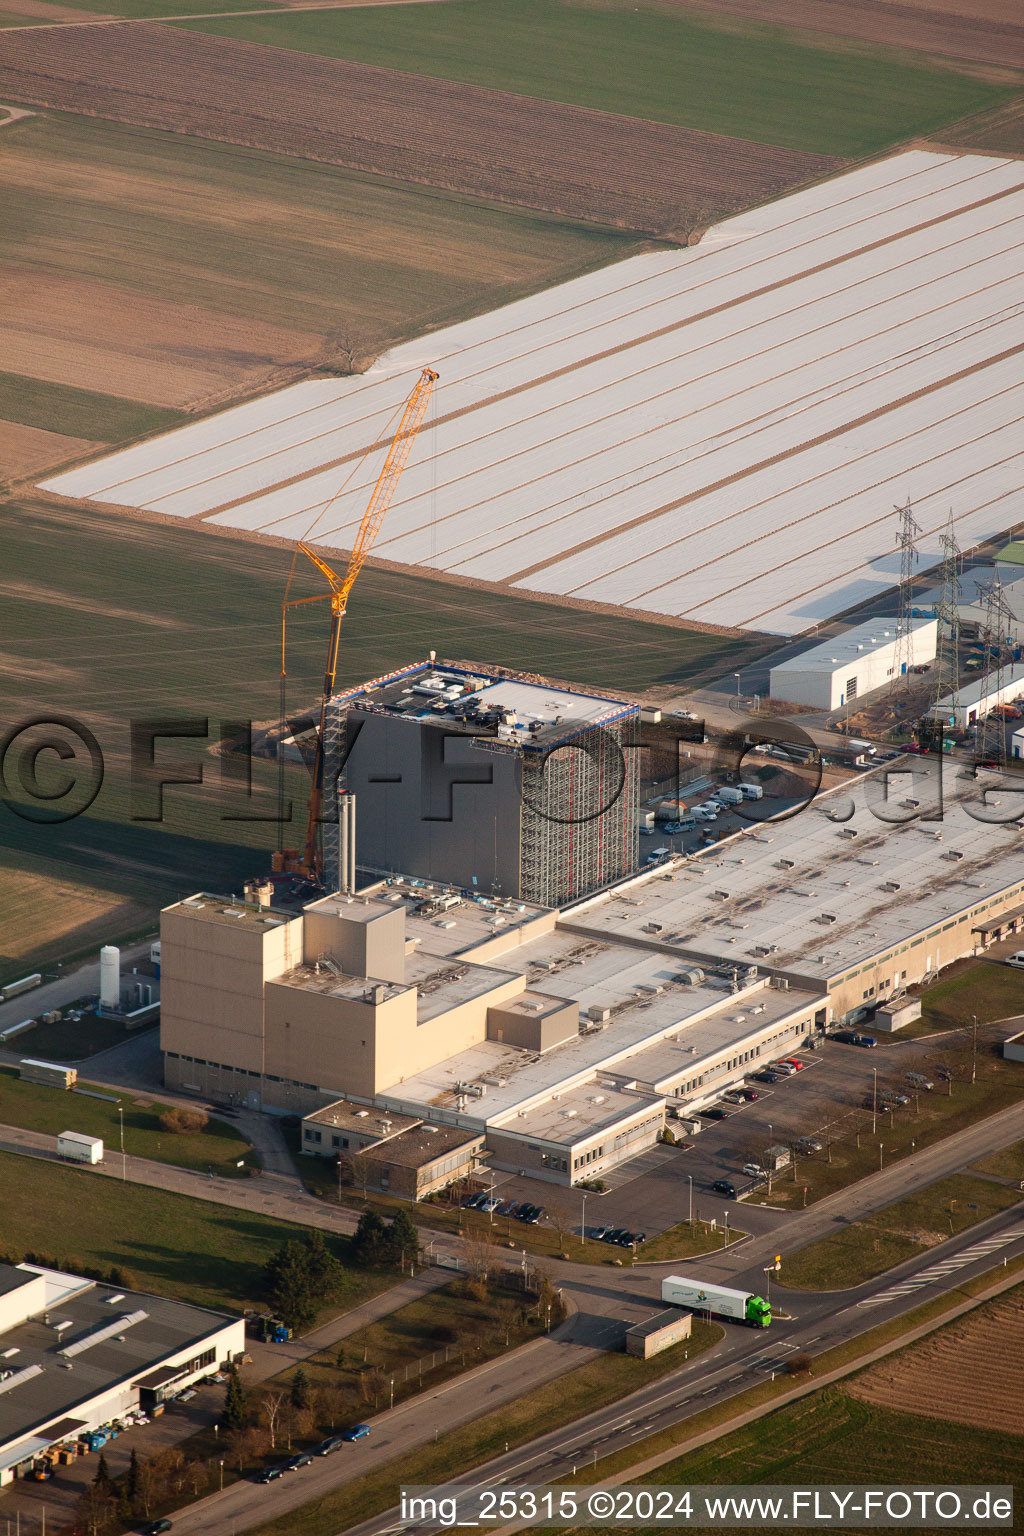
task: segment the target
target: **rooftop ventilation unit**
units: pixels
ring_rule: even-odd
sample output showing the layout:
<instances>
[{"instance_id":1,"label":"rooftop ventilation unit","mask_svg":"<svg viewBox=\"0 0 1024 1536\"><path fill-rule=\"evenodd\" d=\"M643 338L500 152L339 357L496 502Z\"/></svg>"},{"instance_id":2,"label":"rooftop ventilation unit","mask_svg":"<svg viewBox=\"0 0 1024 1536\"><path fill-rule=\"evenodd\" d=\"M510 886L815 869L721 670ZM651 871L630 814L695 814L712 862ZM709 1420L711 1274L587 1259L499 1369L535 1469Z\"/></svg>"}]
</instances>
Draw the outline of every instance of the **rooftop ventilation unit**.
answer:
<instances>
[{"instance_id":1,"label":"rooftop ventilation unit","mask_svg":"<svg viewBox=\"0 0 1024 1536\"><path fill-rule=\"evenodd\" d=\"M795 861L787 858L781 858L776 862L775 867L780 869L787 870L792 869L795 865Z\"/></svg>"},{"instance_id":2,"label":"rooftop ventilation unit","mask_svg":"<svg viewBox=\"0 0 1024 1536\"><path fill-rule=\"evenodd\" d=\"M59 1353L64 1359L69 1359L111 1338L119 1338L124 1330L129 1329L147 1318L149 1314L142 1310L123 1315L113 1322L102 1326L84 1337L62 1348Z\"/></svg>"},{"instance_id":3,"label":"rooftop ventilation unit","mask_svg":"<svg viewBox=\"0 0 1024 1536\"><path fill-rule=\"evenodd\" d=\"M38 1364L34 1364L17 1371L11 1372L0 1378L0 1393L6 1392L42 1373L43 1367Z\"/></svg>"}]
</instances>

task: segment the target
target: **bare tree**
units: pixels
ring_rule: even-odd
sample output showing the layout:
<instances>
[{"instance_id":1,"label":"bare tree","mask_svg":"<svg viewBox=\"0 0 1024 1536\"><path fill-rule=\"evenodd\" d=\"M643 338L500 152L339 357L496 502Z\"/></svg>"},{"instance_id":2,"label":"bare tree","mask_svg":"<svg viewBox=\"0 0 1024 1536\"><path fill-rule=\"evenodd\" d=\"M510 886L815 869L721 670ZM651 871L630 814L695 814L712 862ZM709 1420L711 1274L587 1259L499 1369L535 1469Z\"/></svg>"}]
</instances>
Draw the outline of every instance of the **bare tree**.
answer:
<instances>
[{"instance_id":1,"label":"bare tree","mask_svg":"<svg viewBox=\"0 0 1024 1536\"><path fill-rule=\"evenodd\" d=\"M281 1424L282 1411L287 1400L287 1394L281 1389L271 1388L264 1393L260 1406L260 1414L264 1422L269 1435L271 1452L276 1449L277 1437Z\"/></svg>"}]
</instances>

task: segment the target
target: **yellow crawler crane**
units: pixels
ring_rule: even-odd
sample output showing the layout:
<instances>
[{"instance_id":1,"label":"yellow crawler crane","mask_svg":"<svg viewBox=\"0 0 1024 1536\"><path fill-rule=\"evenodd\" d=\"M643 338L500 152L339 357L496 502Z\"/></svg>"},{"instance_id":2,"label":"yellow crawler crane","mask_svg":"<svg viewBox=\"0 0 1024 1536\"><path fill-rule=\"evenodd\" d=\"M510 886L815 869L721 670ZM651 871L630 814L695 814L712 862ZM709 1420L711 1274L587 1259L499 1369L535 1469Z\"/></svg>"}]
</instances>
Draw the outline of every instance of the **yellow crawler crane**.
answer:
<instances>
[{"instance_id":1,"label":"yellow crawler crane","mask_svg":"<svg viewBox=\"0 0 1024 1536\"><path fill-rule=\"evenodd\" d=\"M303 850L282 850L273 857L273 869L301 874L322 885L324 873L320 818L323 795L324 737L327 705L334 691L338 662L341 623L345 615L349 595L377 536L425 416L434 385L438 378L437 371L424 367L405 405L401 418L359 528L344 575L340 576L305 540L297 542L297 552L303 553L327 579L331 592L285 601L282 606L282 700L285 686L285 627L287 610L314 602L329 600L331 604L331 627L312 770L312 784L308 804L306 835Z\"/></svg>"}]
</instances>

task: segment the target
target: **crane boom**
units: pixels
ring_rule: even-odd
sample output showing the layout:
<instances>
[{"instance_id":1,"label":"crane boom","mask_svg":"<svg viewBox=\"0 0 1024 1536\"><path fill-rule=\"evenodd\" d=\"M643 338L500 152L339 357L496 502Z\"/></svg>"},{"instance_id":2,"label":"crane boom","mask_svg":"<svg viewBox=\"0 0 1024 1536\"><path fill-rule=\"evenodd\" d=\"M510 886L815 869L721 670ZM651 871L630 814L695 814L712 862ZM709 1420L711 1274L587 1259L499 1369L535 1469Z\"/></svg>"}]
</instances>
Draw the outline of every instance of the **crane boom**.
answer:
<instances>
[{"instance_id":1,"label":"crane boom","mask_svg":"<svg viewBox=\"0 0 1024 1536\"><path fill-rule=\"evenodd\" d=\"M357 532L344 575L339 575L315 549L301 539L296 546L326 578L331 592L284 603L282 618L282 680L285 672L284 635L284 615L288 608L329 598L331 605L331 626L314 757L304 846L301 855L282 853L278 862L322 883L324 874L322 842L319 833L323 794L324 740L327 707L335 687L340 641L341 622L346 612L349 595L374 543L403 472L423 421L438 374L433 369L424 368L405 404L401 418Z\"/></svg>"}]
</instances>

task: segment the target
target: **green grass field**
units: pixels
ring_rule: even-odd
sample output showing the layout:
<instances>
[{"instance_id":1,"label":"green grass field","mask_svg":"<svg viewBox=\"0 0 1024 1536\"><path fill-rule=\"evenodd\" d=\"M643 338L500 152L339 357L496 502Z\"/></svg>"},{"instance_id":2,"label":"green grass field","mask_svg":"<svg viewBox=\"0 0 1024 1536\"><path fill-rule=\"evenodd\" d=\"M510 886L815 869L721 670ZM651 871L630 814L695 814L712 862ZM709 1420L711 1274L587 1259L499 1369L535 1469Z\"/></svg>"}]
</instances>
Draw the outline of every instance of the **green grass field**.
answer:
<instances>
[{"instance_id":1,"label":"green grass field","mask_svg":"<svg viewBox=\"0 0 1024 1536\"><path fill-rule=\"evenodd\" d=\"M139 402L36 379L20 374L0 372L0 419L80 438L110 444L179 425L189 419L184 413Z\"/></svg>"},{"instance_id":2,"label":"green grass field","mask_svg":"<svg viewBox=\"0 0 1024 1536\"><path fill-rule=\"evenodd\" d=\"M129 721L138 717L209 718L212 740L223 718L275 721L279 708L280 604L292 555L285 549L227 539L185 526L145 525L100 512L63 510L23 501L0 505L6 593L4 651L6 709L11 720L63 712L81 720L100 740L107 768L102 790L86 816L54 828L7 815L0 869L25 871L67 885L77 880L135 901L124 920L138 930L141 914L199 886L228 893L265 866L277 832L276 821L223 821L221 813L274 816L276 771L269 762L254 761L255 801L220 796L217 766L200 743L167 741L160 759L191 773L201 764L208 779L203 788L168 788L164 820L134 822L129 783ZM362 573L345 622L338 686L371 677L437 649L440 655L493 661L604 687L678 683L747 650L747 644L626 619L566 611L516 596L476 592L368 568ZM289 629L290 708L308 707L321 684L325 635L323 607L315 606ZM13 911L0 918L0 952L19 975L32 968L32 937ZM290 777L295 832L303 818L308 779L298 766ZM54 549L72 585L66 593L54 580ZM319 591L312 573L300 572L297 592ZM68 958L69 952L49 937L46 952Z\"/></svg>"},{"instance_id":3,"label":"green grass field","mask_svg":"<svg viewBox=\"0 0 1024 1536\"><path fill-rule=\"evenodd\" d=\"M981 1023L1012 1017L1024 1012L1024 972L992 961L976 962L961 963L955 974L929 988L922 996L922 1025L927 1032L972 1026L972 1016L976 1014Z\"/></svg>"},{"instance_id":4,"label":"green grass field","mask_svg":"<svg viewBox=\"0 0 1024 1536\"><path fill-rule=\"evenodd\" d=\"M168 1106L146 1098L139 1102L127 1090L122 1096L125 1153L203 1172L211 1170L225 1177L244 1173L235 1165L244 1159L247 1167L259 1166L247 1142L226 1122L212 1117L205 1132L194 1135L178 1135L164 1131L158 1119ZM0 1122L55 1136L70 1129L103 1139L108 1162L117 1162L120 1155L120 1120L117 1104L19 1080L15 1070L0 1067ZM113 1095L112 1089L95 1090ZM83 1079L80 1086L87 1088L91 1086Z\"/></svg>"},{"instance_id":5,"label":"green grass field","mask_svg":"<svg viewBox=\"0 0 1024 1536\"><path fill-rule=\"evenodd\" d=\"M1024 1141L1020 1141L971 1165L975 1171L1009 1179L1019 1182L1024 1179Z\"/></svg>"},{"instance_id":6,"label":"green grass field","mask_svg":"<svg viewBox=\"0 0 1024 1536\"><path fill-rule=\"evenodd\" d=\"M535 96L823 154L858 157L1008 99L1011 93L956 71L915 66L840 44L809 46L772 28L735 23L719 28L700 18L630 3L595 6L584 0L459 0L455 3L292 13L181 23L198 30Z\"/></svg>"},{"instance_id":7,"label":"green grass field","mask_svg":"<svg viewBox=\"0 0 1024 1536\"><path fill-rule=\"evenodd\" d=\"M31 1251L106 1269L116 1265L129 1269L138 1288L210 1306L240 1309L261 1303L260 1274L268 1258L287 1239L301 1234L303 1229L288 1223L16 1155L0 1153L0 1183L4 1192L0 1216L0 1251L16 1256ZM331 1312L346 1311L391 1284L391 1278L347 1268L344 1287ZM345 1240L329 1238L333 1250L344 1263L348 1250Z\"/></svg>"},{"instance_id":8,"label":"green grass field","mask_svg":"<svg viewBox=\"0 0 1024 1536\"><path fill-rule=\"evenodd\" d=\"M832 1232L828 1236L784 1258L781 1281L787 1287L815 1290L846 1289L860 1284L917 1255L1018 1202L1019 1190L967 1174L957 1174L942 1180L859 1221Z\"/></svg>"}]
</instances>

